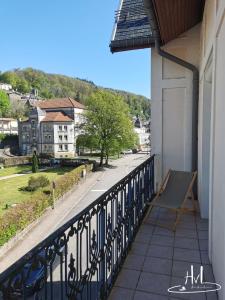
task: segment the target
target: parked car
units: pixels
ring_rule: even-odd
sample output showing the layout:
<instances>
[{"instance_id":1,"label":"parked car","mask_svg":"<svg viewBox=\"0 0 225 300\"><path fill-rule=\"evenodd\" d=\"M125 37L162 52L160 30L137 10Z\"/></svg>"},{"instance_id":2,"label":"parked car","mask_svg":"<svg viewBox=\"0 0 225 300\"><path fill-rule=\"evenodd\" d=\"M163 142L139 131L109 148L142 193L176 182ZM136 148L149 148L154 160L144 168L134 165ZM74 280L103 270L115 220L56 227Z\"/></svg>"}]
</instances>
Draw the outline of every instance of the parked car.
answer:
<instances>
[{"instance_id":1,"label":"parked car","mask_svg":"<svg viewBox=\"0 0 225 300\"><path fill-rule=\"evenodd\" d=\"M3 288L3 298L4 300L13 299L21 299L23 295L23 289L26 296L31 296L36 292L42 289L44 285L45 281L45 267L44 258L45 252L44 250L40 252L38 256L35 260L24 265L22 272L14 277L11 281L9 287L8 285ZM21 285L21 281L22 275L25 279L25 284L23 288Z\"/></svg>"},{"instance_id":2,"label":"parked car","mask_svg":"<svg viewBox=\"0 0 225 300\"><path fill-rule=\"evenodd\" d=\"M46 256L46 251L44 248L37 256L34 260L25 264L21 273L17 275L12 279L10 283L10 287L6 286L2 290L4 300L22 299L24 292L27 297L33 296L35 293L40 291L44 287L46 279L47 274L45 274L47 265L47 268L50 264L50 260L46 262L45 254ZM59 251L64 257L65 253L65 247L63 244ZM22 274L25 279L24 287L21 286L21 282ZM56 259L53 264L58 263ZM57 259L59 258L57 255Z\"/></svg>"},{"instance_id":3,"label":"parked car","mask_svg":"<svg viewBox=\"0 0 225 300\"><path fill-rule=\"evenodd\" d=\"M123 154L132 154L134 152L130 149L128 149L121 152Z\"/></svg>"}]
</instances>

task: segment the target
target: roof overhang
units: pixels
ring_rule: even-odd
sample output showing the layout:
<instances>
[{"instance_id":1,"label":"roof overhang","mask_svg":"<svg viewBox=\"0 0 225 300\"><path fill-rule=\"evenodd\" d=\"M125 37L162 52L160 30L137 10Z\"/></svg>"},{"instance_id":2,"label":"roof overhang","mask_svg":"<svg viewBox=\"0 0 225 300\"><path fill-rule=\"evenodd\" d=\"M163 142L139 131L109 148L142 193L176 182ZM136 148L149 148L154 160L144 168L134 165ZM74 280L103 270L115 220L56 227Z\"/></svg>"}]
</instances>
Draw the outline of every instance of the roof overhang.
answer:
<instances>
[{"instance_id":1,"label":"roof overhang","mask_svg":"<svg viewBox=\"0 0 225 300\"><path fill-rule=\"evenodd\" d=\"M110 48L112 52L116 52L154 47L156 38L161 40L161 44L165 44L179 36L179 35L193 27L201 21L204 8L205 0L120 0L119 10L116 11L115 22Z\"/></svg>"},{"instance_id":2,"label":"roof overhang","mask_svg":"<svg viewBox=\"0 0 225 300\"><path fill-rule=\"evenodd\" d=\"M147 13L144 4L143 0L120 0L120 4L119 8L116 12L115 17L115 23L111 41L110 48L112 52L118 52L122 51L140 49L152 47L154 44L154 38Z\"/></svg>"},{"instance_id":3,"label":"roof overhang","mask_svg":"<svg viewBox=\"0 0 225 300\"><path fill-rule=\"evenodd\" d=\"M181 34L198 24L202 19L205 1L206 0L148 0L152 2L160 34L162 44L165 44L172 40L176 38Z\"/></svg>"}]
</instances>

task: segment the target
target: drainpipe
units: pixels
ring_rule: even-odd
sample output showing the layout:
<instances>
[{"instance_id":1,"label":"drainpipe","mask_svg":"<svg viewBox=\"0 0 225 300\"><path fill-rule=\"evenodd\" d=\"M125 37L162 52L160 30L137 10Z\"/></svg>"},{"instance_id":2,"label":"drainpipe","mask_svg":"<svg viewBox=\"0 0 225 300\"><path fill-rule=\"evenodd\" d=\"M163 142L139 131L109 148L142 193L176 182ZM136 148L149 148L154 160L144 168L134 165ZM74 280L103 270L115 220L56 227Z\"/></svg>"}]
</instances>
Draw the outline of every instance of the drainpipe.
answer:
<instances>
[{"instance_id":1,"label":"drainpipe","mask_svg":"<svg viewBox=\"0 0 225 300\"><path fill-rule=\"evenodd\" d=\"M157 51L160 56L165 58L189 70L193 73L193 78L192 83L193 81L192 94L192 171L196 171L197 169L197 161L198 145L197 141L198 135L197 131L198 129L198 111L199 89L199 73L198 69L194 65L175 56L161 49L159 39L155 39L155 46Z\"/></svg>"},{"instance_id":2,"label":"drainpipe","mask_svg":"<svg viewBox=\"0 0 225 300\"><path fill-rule=\"evenodd\" d=\"M192 100L192 171L197 171L197 160L198 146L197 142L198 118L198 111L199 89L199 73L198 69L194 65L175 56L161 49L160 44L160 34L156 17L154 12L155 10L154 6L151 0L143 0L144 4L148 17L152 32L152 34L155 38L155 47L159 55L179 65L180 65L189 70L193 73L193 77Z\"/></svg>"}]
</instances>

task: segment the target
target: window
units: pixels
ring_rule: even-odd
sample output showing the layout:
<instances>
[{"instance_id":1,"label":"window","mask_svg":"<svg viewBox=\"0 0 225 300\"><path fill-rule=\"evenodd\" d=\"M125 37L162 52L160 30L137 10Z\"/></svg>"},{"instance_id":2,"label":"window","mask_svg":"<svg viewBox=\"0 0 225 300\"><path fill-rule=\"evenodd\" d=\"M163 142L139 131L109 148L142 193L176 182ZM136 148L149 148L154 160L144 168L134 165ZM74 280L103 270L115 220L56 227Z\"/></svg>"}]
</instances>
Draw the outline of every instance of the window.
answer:
<instances>
[{"instance_id":1,"label":"window","mask_svg":"<svg viewBox=\"0 0 225 300\"><path fill-rule=\"evenodd\" d=\"M59 140L62 141L62 135L59 135Z\"/></svg>"},{"instance_id":2,"label":"window","mask_svg":"<svg viewBox=\"0 0 225 300\"><path fill-rule=\"evenodd\" d=\"M63 146L61 145L59 145L59 151L63 151Z\"/></svg>"},{"instance_id":3,"label":"window","mask_svg":"<svg viewBox=\"0 0 225 300\"><path fill-rule=\"evenodd\" d=\"M59 125L59 131L62 131L62 127L63 126Z\"/></svg>"},{"instance_id":4,"label":"window","mask_svg":"<svg viewBox=\"0 0 225 300\"><path fill-rule=\"evenodd\" d=\"M44 149L47 150L47 145L44 145Z\"/></svg>"},{"instance_id":5,"label":"window","mask_svg":"<svg viewBox=\"0 0 225 300\"><path fill-rule=\"evenodd\" d=\"M51 135L48 136L49 140L51 139Z\"/></svg>"},{"instance_id":6,"label":"window","mask_svg":"<svg viewBox=\"0 0 225 300\"><path fill-rule=\"evenodd\" d=\"M64 145L65 152L66 151L68 151L68 145Z\"/></svg>"},{"instance_id":7,"label":"window","mask_svg":"<svg viewBox=\"0 0 225 300\"><path fill-rule=\"evenodd\" d=\"M67 131L67 125L64 125L64 130Z\"/></svg>"},{"instance_id":8,"label":"window","mask_svg":"<svg viewBox=\"0 0 225 300\"><path fill-rule=\"evenodd\" d=\"M46 135L45 134L44 139L47 140L48 136Z\"/></svg>"},{"instance_id":9,"label":"window","mask_svg":"<svg viewBox=\"0 0 225 300\"><path fill-rule=\"evenodd\" d=\"M66 134L64 137L66 141L68 140L68 136Z\"/></svg>"}]
</instances>

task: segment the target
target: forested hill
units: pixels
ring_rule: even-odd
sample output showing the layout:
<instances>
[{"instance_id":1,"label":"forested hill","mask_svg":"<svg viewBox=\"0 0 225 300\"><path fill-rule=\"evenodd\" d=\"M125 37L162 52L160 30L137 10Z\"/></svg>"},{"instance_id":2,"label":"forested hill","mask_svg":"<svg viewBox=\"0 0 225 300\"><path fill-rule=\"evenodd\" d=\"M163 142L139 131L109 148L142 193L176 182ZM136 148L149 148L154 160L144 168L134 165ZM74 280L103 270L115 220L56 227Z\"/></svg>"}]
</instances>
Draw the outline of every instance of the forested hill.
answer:
<instances>
[{"instance_id":1,"label":"forested hill","mask_svg":"<svg viewBox=\"0 0 225 300\"><path fill-rule=\"evenodd\" d=\"M8 71L0 74L0 82L3 82L11 84L15 90L24 93L28 93L33 88L37 89L41 98L49 99L56 97L71 97L79 101L84 104L92 92L96 89L104 89L104 88L96 86L93 82L77 78L74 78L62 75L54 74L49 74L42 71L37 70L30 68L24 69L16 69L12 71ZM148 119L150 112L150 103L148 98L128 92L124 91L120 91L111 89L106 89L117 93L121 95L128 104L133 115L140 115Z\"/></svg>"}]
</instances>

